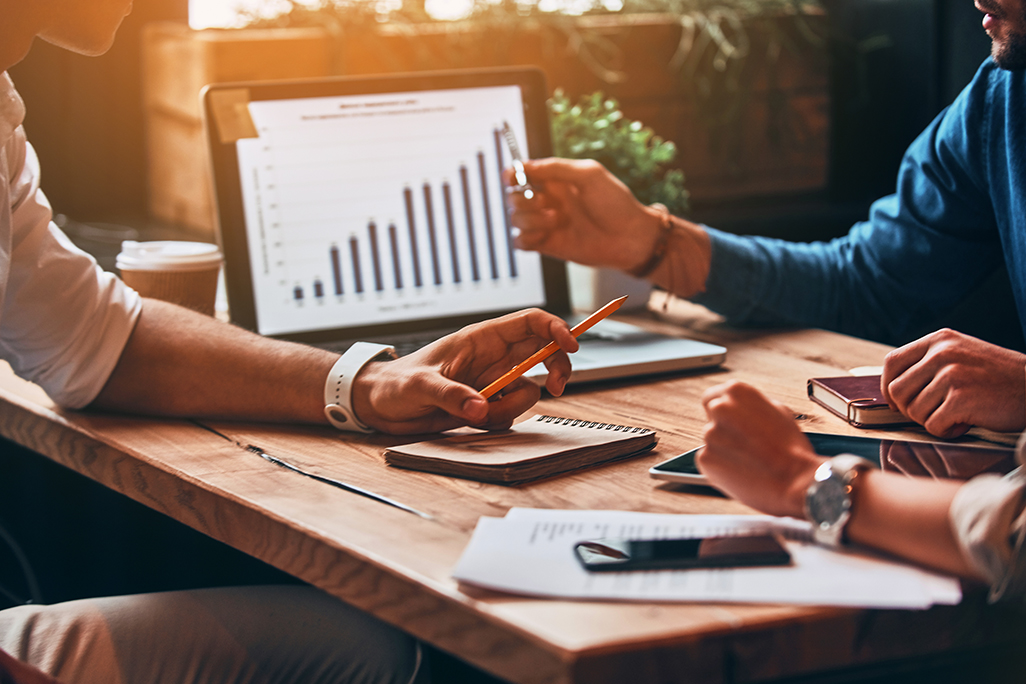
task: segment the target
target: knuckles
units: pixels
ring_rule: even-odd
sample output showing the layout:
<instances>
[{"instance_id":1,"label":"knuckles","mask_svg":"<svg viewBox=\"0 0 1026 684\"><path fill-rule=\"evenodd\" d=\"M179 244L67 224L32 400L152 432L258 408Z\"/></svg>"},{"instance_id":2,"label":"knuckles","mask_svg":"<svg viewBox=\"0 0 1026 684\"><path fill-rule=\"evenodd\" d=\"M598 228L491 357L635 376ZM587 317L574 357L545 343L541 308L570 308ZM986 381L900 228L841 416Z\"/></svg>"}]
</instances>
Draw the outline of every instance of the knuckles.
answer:
<instances>
[{"instance_id":1,"label":"knuckles","mask_svg":"<svg viewBox=\"0 0 1026 684\"><path fill-rule=\"evenodd\" d=\"M591 177L605 173L605 168L602 164L595 160L589 159L578 160L576 165L582 174Z\"/></svg>"}]
</instances>

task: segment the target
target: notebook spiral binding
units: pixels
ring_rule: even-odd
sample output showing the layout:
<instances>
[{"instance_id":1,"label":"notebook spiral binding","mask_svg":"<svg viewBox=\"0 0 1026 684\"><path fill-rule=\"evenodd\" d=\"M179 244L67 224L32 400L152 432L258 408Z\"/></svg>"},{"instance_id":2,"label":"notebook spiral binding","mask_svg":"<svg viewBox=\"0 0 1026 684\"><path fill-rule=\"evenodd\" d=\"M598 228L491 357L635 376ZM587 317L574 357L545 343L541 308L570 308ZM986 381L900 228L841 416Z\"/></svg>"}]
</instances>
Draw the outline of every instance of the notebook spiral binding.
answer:
<instances>
[{"instance_id":1,"label":"notebook spiral binding","mask_svg":"<svg viewBox=\"0 0 1026 684\"><path fill-rule=\"evenodd\" d=\"M603 429L618 432L643 433L652 431L648 428L597 422L558 416L542 415L537 417L536 421L555 424L560 424L572 427L581 427L595 429Z\"/></svg>"}]
</instances>

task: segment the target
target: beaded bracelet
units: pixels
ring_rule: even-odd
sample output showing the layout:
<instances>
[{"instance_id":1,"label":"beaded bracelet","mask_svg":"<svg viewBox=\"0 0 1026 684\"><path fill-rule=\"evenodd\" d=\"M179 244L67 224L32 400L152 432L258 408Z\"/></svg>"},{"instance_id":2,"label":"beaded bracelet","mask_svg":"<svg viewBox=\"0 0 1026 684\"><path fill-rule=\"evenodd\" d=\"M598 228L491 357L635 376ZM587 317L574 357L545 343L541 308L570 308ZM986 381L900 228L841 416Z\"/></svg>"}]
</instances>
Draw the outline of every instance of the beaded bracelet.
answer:
<instances>
[{"instance_id":1,"label":"beaded bracelet","mask_svg":"<svg viewBox=\"0 0 1026 684\"><path fill-rule=\"evenodd\" d=\"M636 278L645 278L657 269L666 257L670 234L673 232L673 224L671 214L665 205L656 203L649 206L659 212L661 220L660 232L654 245L650 256L646 262L639 267L629 271L628 274Z\"/></svg>"}]
</instances>

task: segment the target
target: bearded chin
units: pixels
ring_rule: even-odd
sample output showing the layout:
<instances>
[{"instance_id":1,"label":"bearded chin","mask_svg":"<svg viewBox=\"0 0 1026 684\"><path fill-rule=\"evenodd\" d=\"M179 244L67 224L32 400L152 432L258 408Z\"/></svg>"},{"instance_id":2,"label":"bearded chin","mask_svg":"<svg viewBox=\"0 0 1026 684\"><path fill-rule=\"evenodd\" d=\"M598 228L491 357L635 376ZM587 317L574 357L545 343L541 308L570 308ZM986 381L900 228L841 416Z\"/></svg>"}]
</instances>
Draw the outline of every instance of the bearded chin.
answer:
<instances>
[{"instance_id":1,"label":"bearded chin","mask_svg":"<svg viewBox=\"0 0 1026 684\"><path fill-rule=\"evenodd\" d=\"M992 48L992 56L995 62L1000 68L1011 71L1021 71L1026 70L1026 35L1015 33L1008 36L1007 40L1001 44L994 42Z\"/></svg>"}]
</instances>

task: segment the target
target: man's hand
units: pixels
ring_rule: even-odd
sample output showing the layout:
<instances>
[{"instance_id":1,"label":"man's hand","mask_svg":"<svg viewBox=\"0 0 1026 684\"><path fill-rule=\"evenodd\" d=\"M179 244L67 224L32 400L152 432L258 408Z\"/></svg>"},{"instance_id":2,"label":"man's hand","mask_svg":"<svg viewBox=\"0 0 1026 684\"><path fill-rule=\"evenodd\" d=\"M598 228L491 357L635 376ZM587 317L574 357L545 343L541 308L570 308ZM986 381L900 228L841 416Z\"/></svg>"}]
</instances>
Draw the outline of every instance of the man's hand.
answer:
<instances>
[{"instance_id":1,"label":"man's hand","mask_svg":"<svg viewBox=\"0 0 1026 684\"><path fill-rule=\"evenodd\" d=\"M699 469L715 487L746 504L769 514L803 517L805 491L812 481L814 472L824 459L815 453L811 444L798 428L788 408L768 399L755 388L741 382L731 382L708 389L702 398L710 422L704 428L705 445L696 460Z\"/></svg>"},{"instance_id":2,"label":"man's hand","mask_svg":"<svg viewBox=\"0 0 1026 684\"><path fill-rule=\"evenodd\" d=\"M613 268L631 272L647 264L660 242L664 219L661 211L638 202L627 187L600 164L590 160L569 160L552 158L525 162L525 169L536 193L532 200L514 192L510 197L511 221L519 230L517 246L581 264ZM690 297L703 290L711 264L711 242L705 229L674 216L671 220L674 229L668 238L665 255L658 267L646 277L657 285L681 297ZM510 183L511 173L507 171L505 181Z\"/></svg>"},{"instance_id":3,"label":"man's hand","mask_svg":"<svg viewBox=\"0 0 1026 684\"><path fill-rule=\"evenodd\" d=\"M503 429L539 399L540 391L536 384L522 377L511 384L493 401L486 400L478 391L549 342L554 340L561 348L545 362L549 372L546 387L554 396L561 394L572 369L567 354L578 350L577 342L563 319L534 308L467 327L403 358L393 361L369 363L358 375L353 386L353 409L362 422L381 431L399 434L440 431L466 425L490 429Z\"/></svg>"},{"instance_id":4,"label":"man's hand","mask_svg":"<svg viewBox=\"0 0 1026 684\"><path fill-rule=\"evenodd\" d=\"M525 162L525 170L536 191L536 197L529 201L516 192L509 197L512 208L511 221L520 231L517 241L518 248L538 251L562 259L588 265L630 270L643 265L651 253L660 231L661 218L657 212L639 203L628 188L600 164L591 160L572 160L552 158Z\"/></svg>"},{"instance_id":5,"label":"man's hand","mask_svg":"<svg viewBox=\"0 0 1026 684\"><path fill-rule=\"evenodd\" d=\"M931 334L891 352L886 357L881 382L883 396L893 408L922 425L932 434L945 438L957 437L975 425L997 431L1019 431L1026 425L1026 355L996 346L952 330L944 329Z\"/></svg>"}]
</instances>

